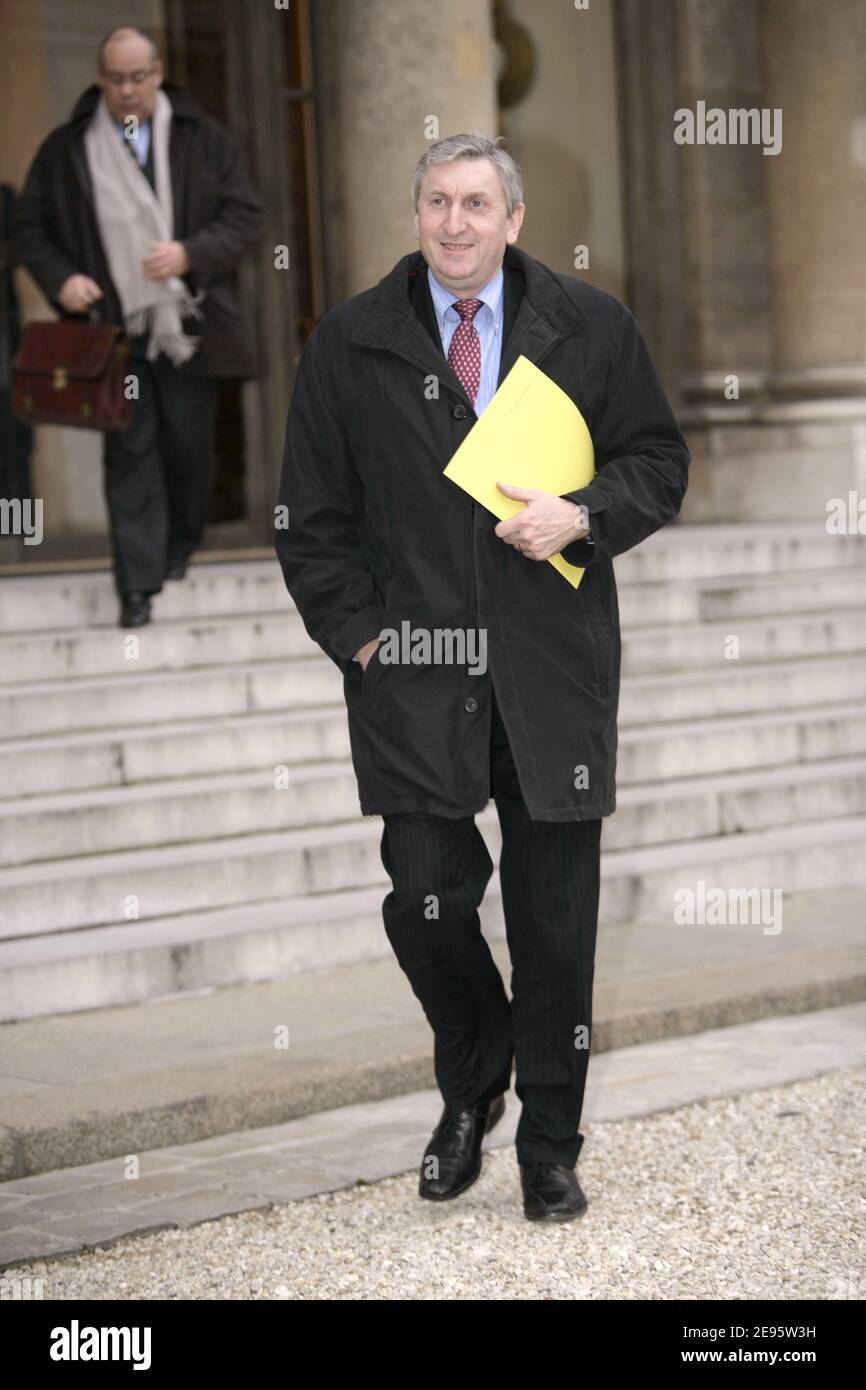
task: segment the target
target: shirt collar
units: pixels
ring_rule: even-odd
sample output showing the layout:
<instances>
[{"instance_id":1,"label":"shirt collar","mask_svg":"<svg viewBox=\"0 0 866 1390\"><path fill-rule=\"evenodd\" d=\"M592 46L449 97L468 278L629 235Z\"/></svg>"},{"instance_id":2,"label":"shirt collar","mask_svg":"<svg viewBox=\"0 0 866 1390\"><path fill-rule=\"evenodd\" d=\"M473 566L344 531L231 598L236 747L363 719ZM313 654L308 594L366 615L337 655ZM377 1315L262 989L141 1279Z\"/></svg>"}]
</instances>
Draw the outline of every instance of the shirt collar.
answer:
<instances>
[{"instance_id":1,"label":"shirt collar","mask_svg":"<svg viewBox=\"0 0 866 1390\"><path fill-rule=\"evenodd\" d=\"M151 123L151 117L140 119L138 127L140 133L142 129L149 128ZM125 123L123 119L119 120L115 119L114 123L120 132L124 134L125 138L130 138L125 136Z\"/></svg>"},{"instance_id":2,"label":"shirt collar","mask_svg":"<svg viewBox=\"0 0 866 1390\"><path fill-rule=\"evenodd\" d=\"M490 280L474 297L484 300L484 305L478 312L482 312L485 305L489 308L494 323L497 327L501 320L501 313L504 277L501 265ZM442 286L428 265L428 276L431 292L441 331L445 314L459 297Z\"/></svg>"}]
</instances>

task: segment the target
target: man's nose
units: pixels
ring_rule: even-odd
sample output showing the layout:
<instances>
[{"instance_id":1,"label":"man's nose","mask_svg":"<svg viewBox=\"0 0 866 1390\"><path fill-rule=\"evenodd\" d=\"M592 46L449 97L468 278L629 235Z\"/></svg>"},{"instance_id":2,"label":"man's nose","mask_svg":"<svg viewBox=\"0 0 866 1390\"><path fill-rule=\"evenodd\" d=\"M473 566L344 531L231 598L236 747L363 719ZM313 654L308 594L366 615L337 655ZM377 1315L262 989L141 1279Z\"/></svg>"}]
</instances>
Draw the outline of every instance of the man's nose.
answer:
<instances>
[{"instance_id":1,"label":"man's nose","mask_svg":"<svg viewBox=\"0 0 866 1390\"><path fill-rule=\"evenodd\" d=\"M453 235L465 229L465 218L461 207L452 205L446 218L445 229L446 234Z\"/></svg>"}]
</instances>

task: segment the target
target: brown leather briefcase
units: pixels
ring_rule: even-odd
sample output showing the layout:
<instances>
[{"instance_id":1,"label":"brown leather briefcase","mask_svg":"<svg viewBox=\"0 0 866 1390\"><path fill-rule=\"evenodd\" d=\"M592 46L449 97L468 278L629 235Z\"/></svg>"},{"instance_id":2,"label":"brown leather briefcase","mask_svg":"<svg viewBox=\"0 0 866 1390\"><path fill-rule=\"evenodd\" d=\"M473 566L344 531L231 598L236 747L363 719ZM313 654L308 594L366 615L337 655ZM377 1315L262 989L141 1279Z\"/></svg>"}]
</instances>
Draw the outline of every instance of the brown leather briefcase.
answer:
<instances>
[{"instance_id":1,"label":"brown leather briefcase","mask_svg":"<svg viewBox=\"0 0 866 1390\"><path fill-rule=\"evenodd\" d=\"M13 375L12 409L17 418L34 424L43 423L106 431L127 429L131 421L132 403L124 393L124 380L128 365L129 347L124 329L118 326L83 320L63 319L57 321L36 321L26 325L12 363Z\"/></svg>"}]
</instances>

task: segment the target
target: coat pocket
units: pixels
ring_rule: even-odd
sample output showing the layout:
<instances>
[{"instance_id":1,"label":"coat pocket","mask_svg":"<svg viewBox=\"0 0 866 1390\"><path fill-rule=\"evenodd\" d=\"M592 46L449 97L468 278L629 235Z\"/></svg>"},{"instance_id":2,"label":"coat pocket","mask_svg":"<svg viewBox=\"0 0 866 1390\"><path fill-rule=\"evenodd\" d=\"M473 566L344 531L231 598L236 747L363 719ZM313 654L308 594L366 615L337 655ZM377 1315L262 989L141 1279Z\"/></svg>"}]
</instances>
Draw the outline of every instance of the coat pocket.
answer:
<instances>
[{"instance_id":1,"label":"coat pocket","mask_svg":"<svg viewBox=\"0 0 866 1390\"><path fill-rule=\"evenodd\" d=\"M610 694L614 688L617 677L617 634L614 630L609 601L611 582L607 574L600 570L587 567L578 592L585 591L586 637L593 653L593 682L600 693Z\"/></svg>"},{"instance_id":2,"label":"coat pocket","mask_svg":"<svg viewBox=\"0 0 866 1390\"><path fill-rule=\"evenodd\" d=\"M372 681L380 667L380 663L378 657L379 649L382 643L379 643L372 653L365 668L361 672L359 687L362 696L365 700L369 700Z\"/></svg>"},{"instance_id":3,"label":"coat pocket","mask_svg":"<svg viewBox=\"0 0 866 1390\"><path fill-rule=\"evenodd\" d=\"M241 309L237 298L236 285L223 277L212 281L206 285L206 293L203 303L208 303L220 313L232 318L238 318L241 314Z\"/></svg>"}]
</instances>

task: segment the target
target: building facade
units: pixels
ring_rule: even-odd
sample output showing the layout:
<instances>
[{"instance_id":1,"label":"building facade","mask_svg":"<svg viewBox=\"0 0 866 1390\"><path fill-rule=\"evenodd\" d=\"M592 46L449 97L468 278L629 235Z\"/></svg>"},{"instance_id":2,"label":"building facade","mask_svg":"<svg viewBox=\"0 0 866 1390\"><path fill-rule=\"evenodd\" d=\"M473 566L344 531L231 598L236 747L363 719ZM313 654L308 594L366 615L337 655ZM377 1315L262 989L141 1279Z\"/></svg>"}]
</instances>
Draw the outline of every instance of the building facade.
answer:
<instances>
[{"instance_id":1,"label":"building facade","mask_svg":"<svg viewBox=\"0 0 866 1390\"><path fill-rule=\"evenodd\" d=\"M0 0L3 123L0 182L19 189L38 144L94 78L97 43L114 24L137 23L156 35L168 75L241 133L267 213L261 252L242 272L246 309L254 318L266 366L261 379L221 388L219 468L207 544L220 551L269 548L285 415L298 356L309 331L330 305L377 282L414 242L410 176L426 142L464 129L503 134L524 172L527 212L519 244L555 269L579 275L627 301L638 317L692 449L693 466L683 521L806 520L824 515L829 500L866 486L866 0L441 0L435 7L418 0L114 0ZM30 459L32 495L44 498L44 543L34 548L0 537L0 562L108 561L98 435L40 427ZM40 293L20 267L13 276L23 319L51 313Z\"/></svg>"}]
</instances>

